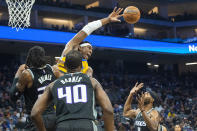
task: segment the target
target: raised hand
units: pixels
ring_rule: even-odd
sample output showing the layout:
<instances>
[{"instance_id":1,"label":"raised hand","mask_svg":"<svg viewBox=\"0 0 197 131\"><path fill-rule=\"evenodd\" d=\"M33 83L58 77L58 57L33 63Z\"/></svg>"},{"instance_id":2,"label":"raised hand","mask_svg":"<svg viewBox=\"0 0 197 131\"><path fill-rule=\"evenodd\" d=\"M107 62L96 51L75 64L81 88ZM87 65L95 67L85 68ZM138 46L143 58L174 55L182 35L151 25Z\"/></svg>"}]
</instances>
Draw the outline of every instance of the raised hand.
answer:
<instances>
[{"instance_id":1,"label":"raised hand","mask_svg":"<svg viewBox=\"0 0 197 131\"><path fill-rule=\"evenodd\" d=\"M143 92L140 96L139 94L137 98L138 104L138 108L142 111L146 110L144 108L144 102L145 94Z\"/></svg>"},{"instance_id":2,"label":"raised hand","mask_svg":"<svg viewBox=\"0 0 197 131\"><path fill-rule=\"evenodd\" d=\"M130 92L130 93L134 94L138 92L144 85L144 83L137 84L139 83L137 82Z\"/></svg>"},{"instance_id":3,"label":"raised hand","mask_svg":"<svg viewBox=\"0 0 197 131\"><path fill-rule=\"evenodd\" d=\"M108 17L111 23L112 22L121 22L119 19L122 15L119 14L123 11L123 8L118 8L118 10L116 6L113 11Z\"/></svg>"}]
</instances>

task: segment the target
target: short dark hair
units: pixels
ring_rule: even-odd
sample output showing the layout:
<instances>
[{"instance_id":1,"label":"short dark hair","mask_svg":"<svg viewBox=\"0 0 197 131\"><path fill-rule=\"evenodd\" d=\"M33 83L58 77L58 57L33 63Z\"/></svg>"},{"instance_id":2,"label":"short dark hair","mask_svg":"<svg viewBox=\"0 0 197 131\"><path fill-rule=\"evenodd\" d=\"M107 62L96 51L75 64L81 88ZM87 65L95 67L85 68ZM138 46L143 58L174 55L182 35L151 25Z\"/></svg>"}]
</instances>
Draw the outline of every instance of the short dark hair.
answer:
<instances>
[{"instance_id":1,"label":"short dark hair","mask_svg":"<svg viewBox=\"0 0 197 131\"><path fill-rule=\"evenodd\" d=\"M26 61L26 65L31 68L32 67L37 68L44 67L42 66L46 65L45 51L44 48L43 48L39 46L35 46L31 48L30 48L27 55Z\"/></svg>"},{"instance_id":2,"label":"short dark hair","mask_svg":"<svg viewBox=\"0 0 197 131\"><path fill-rule=\"evenodd\" d=\"M67 69L72 70L78 68L80 66L82 66L82 55L79 51L73 50L71 50L71 51L67 53L66 57L65 66Z\"/></svg>"}]
</instances>

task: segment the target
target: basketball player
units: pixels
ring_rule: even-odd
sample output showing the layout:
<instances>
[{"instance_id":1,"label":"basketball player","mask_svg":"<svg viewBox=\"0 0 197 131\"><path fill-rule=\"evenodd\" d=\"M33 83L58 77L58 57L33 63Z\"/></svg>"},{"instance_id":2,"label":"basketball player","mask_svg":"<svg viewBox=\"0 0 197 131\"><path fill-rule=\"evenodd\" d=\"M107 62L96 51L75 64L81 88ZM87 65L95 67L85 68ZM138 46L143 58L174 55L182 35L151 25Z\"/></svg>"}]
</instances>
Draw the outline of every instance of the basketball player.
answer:
<instances>
[{"instance_id":1,"label":"basketball player","mask_svg":"<svg viewBox=\"0 0 197 131\"><path fill-rule=\"evenodd\" d=\"M46 63L45 56L45 52L43 48L38 46L33 46L29 51L26 60L26 65L21 65L16 73L14 81L10 91L12 100L18 98L19 94L23 94L25 99L25 105L28 116L30 114L33 106L39 96L43 93L46 86L52 82L61 75L58 69L54 68L47 64ZM46 126L47 130L52 131L54 131L55 125L56 116L55 115L55 111L52 104L44 111L43 118L46 119ZM35 127L32 122L29 116L27 119L27 126L24 128L28 131L35 131Z\"/></svg>"},{"instance_id":2,"label":"basketball player","mask_svg":"<svg viewBox=\"0 0 197 131\"><path fill-rule=\"evenodd\" d=\"M89 77L85 74L81 72L82 64L82 56L79 51L71 50L66 56L66 61L65 66L67 69L68 73L58 79L54 82L47 86L45 91L41 97L37 100L31 112L31 116L35 123L39 131L46 131L41 115L43 111L44 111L51 101L54 101L56 108L57 126L56 131L96 131L97 129L94 121L96 118L95 102L97 102L101 107L103 111L104 116L103 117L106 131L113 131L114 127L114 122L113 109L110 101L99 82L93 77Z\"/></svg>"},{"instance_id":3,"label":"basketball player","mask_svg":"<svg viewBox=\"0 0 197 131\"><path fill-rule=\"evenodd\" d=\"M115 7L112 13L107 17L100 20L94 21L89 23L85 26L84 26L82 30L80 31L66 44L65 49L64 49L60 59L61 59L58 63L58 67L61 72L66 73L67 71L64 67L64 63L66 60L65 55L70 51L74 49L80 51L83 56L82 65L82 72L87 74L87 71L90 76L92 75L92 69L88 66L88 62L87 61L92 54L92 46L90 42L85 41L83 42L84 39L94 31L103 26L111 22L120 22L119 18L121 17L120 13L121 13L123 9L122 8L118 8L118 9Z\"/></svg>"},{"instance_id":4,"label":"basketball player","mask_svg":"<svg viewBox=\"0 0 197 131\"><path fill-rule=\"evenodd\" d=\"M136 84L132 90L131 90L129 95L124 106L123 116L124 114L124 116L129 118L134 119L135 123L135 130L138 131L157 131L160 119L159 114L155 109L154 111L153 105L156 100L156 96L154 92L152 91L147 92L143 93L142 93L141 97L139 94L137 99L138 101L138 109L132 109L131 106L133 98L133 95L137 92L143 87L143 83L140 83L139 86L137 82Z\"/></svg>"}]
</instances>

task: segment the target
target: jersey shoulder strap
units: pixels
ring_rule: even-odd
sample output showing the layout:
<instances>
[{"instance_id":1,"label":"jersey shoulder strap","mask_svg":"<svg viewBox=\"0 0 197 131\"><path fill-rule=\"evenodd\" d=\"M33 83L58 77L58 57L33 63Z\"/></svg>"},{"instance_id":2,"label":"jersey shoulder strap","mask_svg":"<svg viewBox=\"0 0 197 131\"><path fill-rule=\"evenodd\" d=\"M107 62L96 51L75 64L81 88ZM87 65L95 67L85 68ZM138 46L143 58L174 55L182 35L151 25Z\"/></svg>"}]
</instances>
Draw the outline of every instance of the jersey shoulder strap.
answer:
<instances>
[{"instance_id":1,"label":"jersey shoulder strap","mask_svg":"<svg viewBox=\"0 0 197 131\"><path fill-rule=\"evenodd\" d=\"M46 66L50 68L53 73L53 68L50 64L46 64Z\"/></svg>"}]
</instances>

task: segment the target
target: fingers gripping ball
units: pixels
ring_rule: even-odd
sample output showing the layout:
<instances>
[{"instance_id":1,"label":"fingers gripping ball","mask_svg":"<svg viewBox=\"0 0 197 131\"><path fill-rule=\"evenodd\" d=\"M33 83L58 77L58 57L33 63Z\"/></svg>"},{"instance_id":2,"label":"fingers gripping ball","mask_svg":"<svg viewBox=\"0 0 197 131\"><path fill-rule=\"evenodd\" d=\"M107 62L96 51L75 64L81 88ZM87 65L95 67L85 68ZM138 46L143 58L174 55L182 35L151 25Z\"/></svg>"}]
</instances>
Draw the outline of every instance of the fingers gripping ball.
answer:
<instances>
[{"instance_id":1,"label":"fingers gripping ball","mask_svg":"<svg viewBox=\"0 0 197 131\"><path fill-rule=\"evenodd\" d=\"M123 15L123 16L126 22L130 24L134 24L138 22L140 18L141 15L139 9L137 7L131 6L129 6L124 10Z\"/></svg>"}]
</instances>

